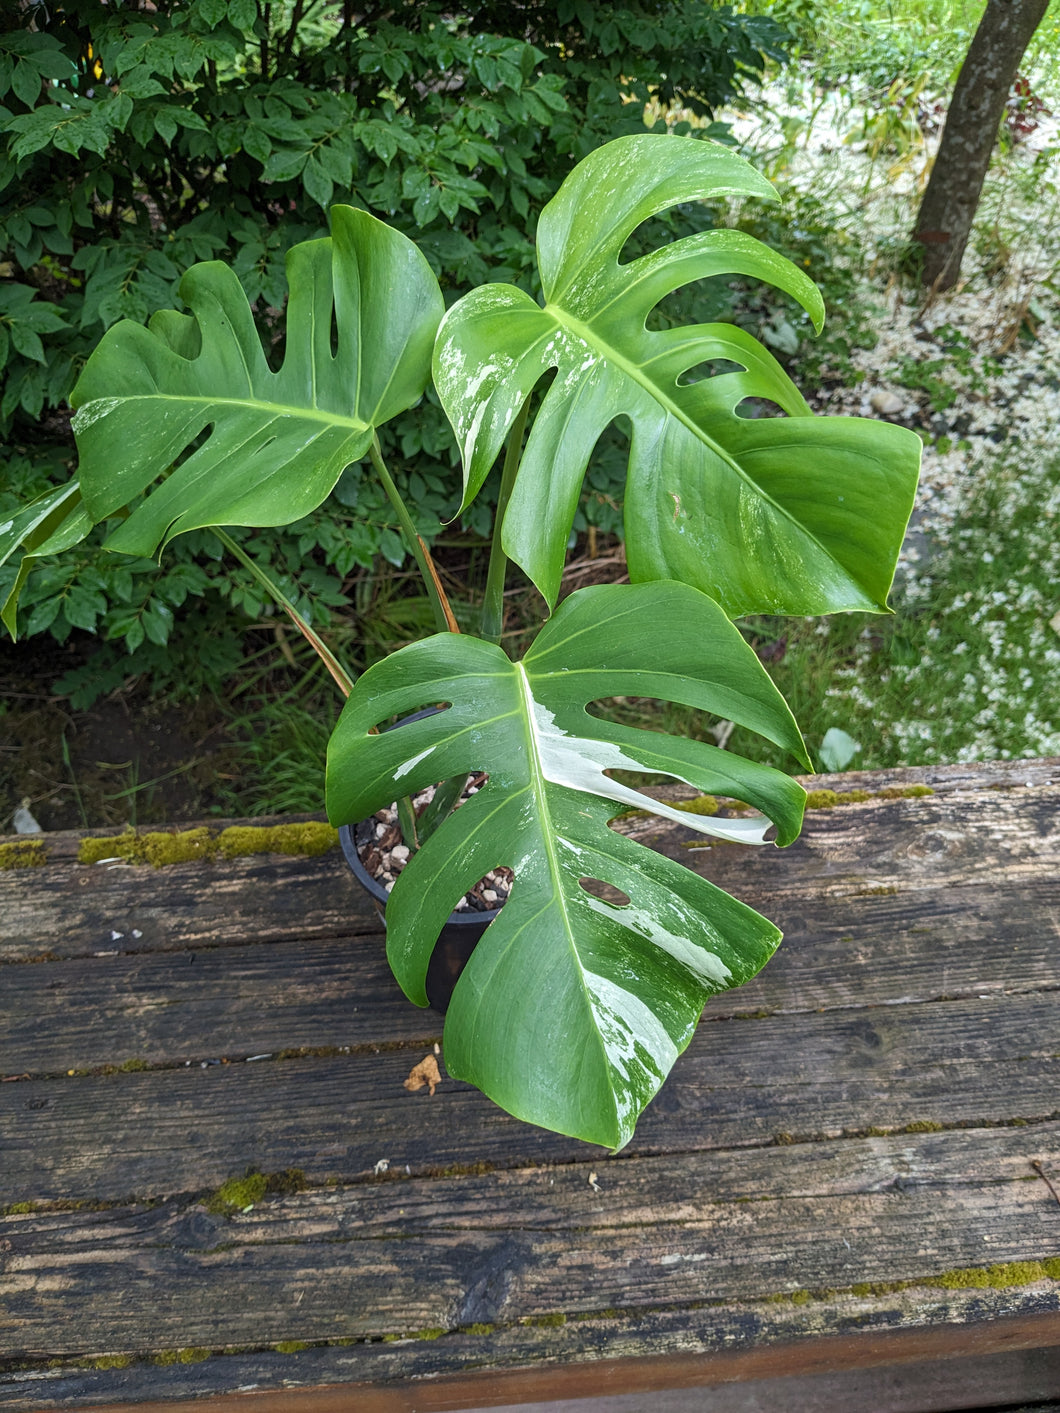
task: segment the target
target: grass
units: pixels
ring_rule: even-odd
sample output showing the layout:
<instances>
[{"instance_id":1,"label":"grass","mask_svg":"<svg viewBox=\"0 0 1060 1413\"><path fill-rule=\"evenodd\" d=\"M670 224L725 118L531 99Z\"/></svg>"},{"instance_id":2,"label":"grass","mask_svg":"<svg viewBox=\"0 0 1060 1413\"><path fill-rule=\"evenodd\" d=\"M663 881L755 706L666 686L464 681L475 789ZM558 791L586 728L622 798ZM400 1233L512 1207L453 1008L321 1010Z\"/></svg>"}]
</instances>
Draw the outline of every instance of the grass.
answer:
<instances>
[{"instance_id":1,"label":"grass","mask_svg":"<svg viewBox=\"0 0 1060 1413\"><path fill-rule=\"evenodd\" d=\"M745 12L770 14L795 34L797 56L811 60L820 79L832 84L857 77L876 87L887 88L898 76L924 76L934 85L950 88L986 6L983 0L860 0L745 0L736 7ZM1060 55L1060 2L1053 0L1027 51L1022 69L1058 77L1057 60Z\"/></svg>"}]
</instances>

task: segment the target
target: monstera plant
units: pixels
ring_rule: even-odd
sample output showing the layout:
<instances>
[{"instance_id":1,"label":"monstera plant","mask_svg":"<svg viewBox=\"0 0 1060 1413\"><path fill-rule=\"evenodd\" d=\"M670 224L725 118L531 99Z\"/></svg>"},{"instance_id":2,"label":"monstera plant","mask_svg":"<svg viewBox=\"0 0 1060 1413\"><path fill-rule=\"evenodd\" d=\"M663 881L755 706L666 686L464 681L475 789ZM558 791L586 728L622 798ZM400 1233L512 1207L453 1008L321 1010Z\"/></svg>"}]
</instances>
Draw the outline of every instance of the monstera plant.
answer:
<instances>
[{"instance_id":1,"label":"monstera plant","mask_svg":"<svg viewBox=\"0 0 1060 1413\"><path fill-rule=\"evenodd\" d=\"M217 262L194 266L180 288L190 313L161 312L146 327L122 322L104 337L73 392L81 482L49 494L0 531L0 555L22 545L26 558L3 614L12 627L18 591L35 558L69 546L101 520L112 521L111 550L158 556L176 534L209 528L245 560L225 528L293 522L324 501L349 463L369 457L387 490L435 610L438 633L400 649L353 680L259 568L247 560L321 653L348 698L328 748L327 809L333 824L350 824L434 784L443 803L396 882L386 907L388 958L409 999L424 1006L427 965L440 930L467 890L495 867L512 869L512 890L461 974L445 1019L445 1064L520 1118L618 1149L690 1038L706 999L755 975L781 940L773 924L705 880L610 826L630 806L673 816L706 834L750 844L790 843L800 830L805 792L788 775L700 741L614 724L588 708L616 695L676 702L748 727L810 766L794 717L731 619L740 615L883 610L917 483L920 441L909 431L869 420L814 416L778 362L752 336L726 322L650 331L647 317L670 292L707 276L756 276L795 298L819 328L824 312L817 289L802 271L746 234L714 228L626 262L623 249L639 225L678 204L730 195L774 199L772 188L748 162L708 141L645 134L615 141L582 161L538 219L537 243L543 304L510 284L478 287L447 311L428 265L412 242L359 209L333 208L330 236L291 250L283 366L270 368L237 277ZM421 397L432 379L461 446L465 508L500 458L504 461L479 633L459 632L432 563L381 455L375 429ZM600 433L618 416L632 426L624 514L630 582L581 589L556 602L583 475ZM500 647L502 595L510 560L538 587L549 617L520 661ZM622 781L625 772L658 773L752 805L758 814L727 818L678 813ZM783 416L743 416L747 398L773 403ZM471 771L486 783L454 807Z\"/></svg>"}]
</instances>

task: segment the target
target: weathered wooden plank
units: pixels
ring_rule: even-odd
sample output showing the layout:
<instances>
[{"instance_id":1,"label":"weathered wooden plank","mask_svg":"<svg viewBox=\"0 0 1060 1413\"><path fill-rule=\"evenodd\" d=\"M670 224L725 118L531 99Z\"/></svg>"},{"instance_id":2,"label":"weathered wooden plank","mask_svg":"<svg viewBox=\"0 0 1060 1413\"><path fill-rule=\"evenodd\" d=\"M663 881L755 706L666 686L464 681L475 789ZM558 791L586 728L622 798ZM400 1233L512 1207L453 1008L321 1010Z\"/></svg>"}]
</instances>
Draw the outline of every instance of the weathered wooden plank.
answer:
<instances>
[{"instance_id":1,"label":"weathered wooden plank","mask_svg":"<svg viewBox=\"0 0 1060 1413\"><path fill-rule=\"evenodd\" d=\"M434 1040L441 1035L442 1017L415 1008L402 996L385 963L385 937L379 935L66 960L5 968L0 996L0 1074L48 1074L140 1060L151 1064L225 1057L232 1059L304 1047L353 1047ZM817 1010L1060 988L1060 953L1052 919L1060 916L1060 871L1026 898L1022 888L980 887L947 888L937 895L874 895L857 898L787 899L772 914L785 931L785 944L761 976L749 985L718 997L709 1007L712 1018L747 1012Z\"/></svg>"},{"instance_id":2,"label":"weathered wooden plank","mask_svg":"<svg viewBox=\"0 0 1060 1413\"><path fill-rule=\"evenodd\" d=\"M813 1305L811 1338L804 1307L774 1307L763 1322L758 1308L712 1305L701 1311L669 1310L572 1322L562 1327L498 1326L483 1333L460 1331L437 1339L319 1346L289 1354L263 1349L174 1363L139 1360L118 1370L74 1364L0 1376L0 1408L10 1410L92 1405L93 1413L111 1413L135 1403L138 1413L162 1413L182 1397L209 1413L232 1413L239 1408L276 1413L451 1413L455 1410L563 1396L584 1399L600 1392L637 1391L644 1407L654 1407L659 1388L737 1389L764 1378L845 1370L899 1370L931 1360L966 1368L971 1354L1012 1361L1019 1376L998 1387L1035 1398L1034 1413L1047 1413L1038 1396L1050 1394L1049 1370L1054 1373L1060 1325L1052 1299L1029 1290L921 1292L918 1303L877 1302L845 1298ZM837 1413L861 1405L880 1413L888 1405L873 1399L837 1404ZM784 1400L771 1399L760 1406L789 1408ZM990 1392L991 1382L984 1380L978 1392Z\"/></svg>"},{"instance_id":3,"label":"weathered wooden plank","mask_svg":"<svg viewBox=\"0 0 1060 1413\"><path fill-rule=\"evenodd\" d=\"M808 788L831 788L836 790L902 788L924 784L940 794L953 790L1020 789L1060 783L1060 757L994 761L869 770L851 770L847 772L796 777Z\"/></svg>"},{"instance_id":4,"label":"weathered wooden plank","mask_svg":"<svg viewBox=\"0 0 1060 1413\"><path fill-rule=\"evenodd\" d=\"M213 1214L191 1197L167 1199L166 1207L69 1208L42 1207L0 1218L0 1234L17 1236L16 1251L57 1254L112 1240L205 1248L228 1244L233 1221L247 1239L312 1242L339 1236L412 1237L438 1226L454 1232L466 1228L507 1232L517 1214L520 1229L585 1231L701 1222L714 1206L934 1192L940 1200L960 1189L1020 1183L1037 1189L1038 1206L1047 1230L1055 1200L1046 1181L1060 1162L1060 1121L1005 1128L941 1130L774 1146L659 1155L620 1154L563 1164L476 1172L463 1170L429 1178L409 1177L397 1169L338 1187L327 1185L263 1199L249 1211L230 1218ZM194 1232L185 1219L188 1212L196 1214ZM821 1239L840 1240L834 1229Z\"/></svg>"},{"instance_id":5,"label":"weathered wooden plank","mask_svg":"<svg viewBox=\"0 0 1060 1413\"><path fill-rule=\"evenodd\" d=\"M1030 1166L1032 1155L1060 1165L1060 1125L1005 1137L994 1161L988 1135L936 1135L818 1145L804 1157L796 1192L777 1152L628 1159L611 1162L592 1186L589 1163L455 1179L347 1187L268 1200L228 1219L182 1204L94 1213L49 1213L4 1219L0 1295L0 1344L11 1358L99 1351L132 1352L188 1345L212 1348L357 1338L624 1310L706 1302L755 1304L798 1291L834 1291L893 1300L906 1280L931 1288L950 1271L1036 1261L1057 1251L1060 1207ZM993 1278L1060 1298L1060 1282L1032 1272L1025 1278L1004 1270ZM873 1281L890 1289L850 1291Z\"/></svg>"},{"instance_id":6,"label":"weathered wooden plank","mask_svg":"<svg viewBox=\"0 0 1060 1413\"><path fill-rule=\"evenodd\" d=\"M727 844L691 849L684 847L693 836L654 817L639 819L630 828L635 837L692 866L719 885L744 898L793 896L812 897L914 892L972 883L1035 886L1056 876L1060 862L1060 785L1044 785L1028 789L963 791L912 799L872 799L835 808L809 811L800 839L786 849L749 849Z\"/></svg>"},{"instance_id":7,"label":"weathered wooden plank","mask_svg":"<svg viewBox=\"0 0 1060 1413\"><path fill-rule=\"evenodd\" d=\"M264 944L13 966L6 968L0 1000L0 1074L53 1073L135 1061L153 1064L249 1056L306 1048L333 1048L433 1041L441 1037L443 1016L411 1005L400 991L386 963L384 935L317 942Z\"/></svg>"},{"instance_id":8,"label":"weathered wooden plank","mask_svg":"<svg viewBox=\"0 0 1060 1413\"><path fill-rule=\"evenodd\" d=\"M746 1386L748 1380L796 1372L900 1368L926 1358L965 1361L970 1353L1002 1357L1042 1351L1045 1369L1054 1368L1060 1325L1053 1299L1029 1290L946 1292L944 1300L920 1290L919 1303L891 1302L885 1309L850 1297L814 1306L812 1335L804 1308L772 1310L764 1323L755 1308L714 1305L695 1311L672 1310L573 1322L559 1328L499 1326L482 1333L463 1331L434 1339L318 1346L291 1355L265 1349L211 1357L185 1365L139 1360L117 1371L75 1364L0 1377L0 1409L92 1405L93 1413L113 1413L143 1399L142 1413L164 1413L174 1399L187 1398L210 1413L260 1407L263 1413L406 1413L442 1413L558 1395L585 1398L602 1391L636 1390L652 1408L655 1389ZM1050 1384L1009 1383L1010 1394L1048 1395ZM840 1404L837 1413L862 1405L881 1413L886 1404Z\"/></svg>"},{"instance_id":9,"label":"weathered wooden plank","mask_svg":"<svg viewBox=\"0 0 1060 1413\"><path fill-rule=\"evenodd\" d=\"M631 827L779 920L789 943L757 982L713 1003L694 1043L619 1159L517 1123L467 1087L445 1080L435 1097L407 1094L401 1083L436 1021L398 999L382 968L378 928L339 859L256 858L219 866L238 880L220 897L204 867L87 869L72 864L76 836L47 842L65 862L0 878L0 961L48 953L65 959L0 967L0 1071L42 1074L139 1059L171 1069L26 1080L0 1085L0 1205L51 1199L122 1204L105 1211L37 1211L0 1220L0 1359L13 1323L32 1359L128 1351L140 1359L130 1370L77 1377L36 1368L33 1403L172 1394L269 1383L417 1377L479 1364L503 1367L771 1343L856 1330L1060 1314L1055 1281L973 1290L891 1287L951 1268L1057 1255L1060 1209L1032 1161L1056 1178L1060 1050L1056 1002L1060 771L1050 762L838 777L810 783L874 791L871 800L810 814L804 839L791 850L683 849L690 835L638 820ZM269 1173L296 1167L322 1187L265 1203L230 1222L191 1199L251 1165ZM405 1048L198 1067L184 1061L348 1044ZM195 1345L245 1351L184 1370L150 1364L153 1353ZM767 1296L875 1281L880 1292L774 1303ZM442 1325L428 1313L441 1305L446 1336L371 1343L372 1339ZM925 783L938 792L922 799L881 800L879 788ZM14 1371L0 1383L0 1406L16 1407L27 1386ZM306 1337L321 1347L286 1356L264 1346ZM117 906L152 920L150 929L114 925ZM51 947L32 941L39 921L59 930ZM869 1129L948 1129L866 1139ZM283 880L293 881L294 903L273 904ZM372 1175L378 1159L389 1159L391 1182ZM9 936L16 896L22 933Z\"/></svg>"},{"instance_id":10,"label":"weathered wooden plank","mask_svg":"<svg viewBox=\"0 0 1060 1413\"><path fill-rule=\"evenodd\" d=\"M79 865L68 861L33 869L0 871L0 962L16 962L45 954L59 957L90 956L101 952L199 948L243 942L351 935L378 930L379 921L364 892L355 883L338 850L313 858L261 855L231 860L171 865L160 869L126 864Z\"/></svg>"},{"instance_id":11,"label":"weathered wooden plank","mask_svg":"<svg viewBox=\"0 0 1060 1413\"><path fill-rule=\"evenodd\" d=\"M272 855L154 869L124 865L80 866L73 862L78 835L54 835L45 840L50 853L62 860L40 869L0 872L0 961L16 961L41 955L84 956L117 949L135 951L357 934L376 929L375 916L336 850L313 860ZM980 766L974 787L963 783L923 799L874 799L836 809L811 811L801 840L784 851L722 847L689 851L692 832L653 818L628 825L634 833L766 911L786 896L899 892L977 882L987 886L1001 878L1030 888L1060 872L1060 784L1045 783L1058 773L1055 763L1022 771L1033 784L1003 789L981 788L990 771ZM878 790L891 775L867 773L865 778Z\"/></svg>"},{"instance_id":12,"label":"weathered wooden plank","mask_svg":"<svg viewBox=\"0 0 1060 1413\"><path fill-rule=\"evenodd\" d=\"M398 1051L18 1082L0 1086L0 1152L4 1154L0 1201L143 1198L212 1188L250 1164L268 1173L296 1166L315 1181L361 1176L382 1159L417 1172L482 1161L504 1167L580 1158L586 1146L518 1122L467 1086L446 1080L433 1098L402 1088L417 1051ZM947 1127L1045 1119L1059 1112L1060 1066L1056 996L1034 994L745 1020L706 1020L638 1127L632 1152L677 1152L771 1143L933 1122Z\"/></svg>"}]
</instances>

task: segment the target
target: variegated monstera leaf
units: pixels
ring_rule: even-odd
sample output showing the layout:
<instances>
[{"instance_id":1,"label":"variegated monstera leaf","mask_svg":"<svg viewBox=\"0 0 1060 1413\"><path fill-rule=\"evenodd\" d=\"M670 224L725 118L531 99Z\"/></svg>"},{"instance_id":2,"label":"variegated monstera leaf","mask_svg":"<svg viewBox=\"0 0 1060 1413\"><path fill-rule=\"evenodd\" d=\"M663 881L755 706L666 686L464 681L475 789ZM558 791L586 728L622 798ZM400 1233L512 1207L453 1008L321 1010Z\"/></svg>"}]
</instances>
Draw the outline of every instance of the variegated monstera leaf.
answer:
<instances>
[{"instance_id":1,"label":"variegated monstera leaf","mask_svg":"<svg viewBox=\"0 0 1060 1413\"><path fill-rule=\"evenodd\" d=\"M219 261L195 265L183 278L180 292L193 314L161 311L146 328L127 320L111 328L92 355L72 395L84 506L94 522L102 520L150 492L106 541L110 549L150 556L180 532L213 526L289 524L310 512L328 496L345 467L367 455L376 427L416 402L429 380L431 352L444 301L428 263L411 241L361 210L338 206L331 210L332 236L296 245L287 255L288 298L284 358L278 371L271 370L238 277Z\"/></svg>"},{"instance_id":2,"label":"variegated monstera leaf","mask_svg":"<svg viewBox=\"0 0 1060 1413\"><path fill-rule=\"evenodd\" d=\"M775 358L753 337L727 322L650 332L645 321L662 299L677 288L711 276L742 275L767 281L799 301L819 329L825 314L820 294L805 273L749 235L724 228L697 233L629 263L620 263L625 242L642 222L680 203L737 195L776 199L770 183L742 158L709 141L646 134L617 139L580 162L542 213L536 235L544 308L512 284L475 288L449 310L441 326L434 364L436 386L460 442L465 468L465 505L477 493L527 396L547 371L557 370L534 421L503 527L503 546L554 605L585 468L598 437L616 417L628 417L632 430L624 511L628 564L633 581L672 578L694 585L718 600L730 615L884 609L916 485L921 441L909 430L868 419L815 416ZM748 397L775 403L787 415L757 419L740 413ZM720 361L731 369L702 376Z\"/></svg>"},{"instance_id":3,"label":"variegated monstera leaf","mask_svg":"<svg viewBox=\"0 0 1060 1413\"><path fill-rule=\"evenodd\" d=\"M663 583L586 588L567 598L519 663L490 643L454 634L438 635L401 650L362 674L344 710L329 747L327 798L333 824L351 823L431 783L473 771L488 771L488 782L442 824L400 874L387 905L388 956L398 981L411 999L424 1006L427 963L441 927L464 892L497 865L514 869L514 887L457 984L445 1022L445 1058L450 1073L475 1084L510 1113L537 1124L615 1148L628 1142L637 1118L688 1043L707 997L748 980L770 957L781 936L771 923L691 871L607 827L618 806L640 806L724 839L762 844L772 821L780 844L790 843L800 829L805 792L785 774L702 743L610 723L585 711L594 700L627 695L680 702L743 724L806 760L798 727L756 656L718 606L685 584ZM701 790L747 800L768 818L717 819L674 811L614 779L610 771L665 772ZM445 709L385 733L372 730L393 715L408 715L431 703ZM629 897L626 906L604 901L581 885L583 879L602 880Z\"/></svg>"}]
</instances>

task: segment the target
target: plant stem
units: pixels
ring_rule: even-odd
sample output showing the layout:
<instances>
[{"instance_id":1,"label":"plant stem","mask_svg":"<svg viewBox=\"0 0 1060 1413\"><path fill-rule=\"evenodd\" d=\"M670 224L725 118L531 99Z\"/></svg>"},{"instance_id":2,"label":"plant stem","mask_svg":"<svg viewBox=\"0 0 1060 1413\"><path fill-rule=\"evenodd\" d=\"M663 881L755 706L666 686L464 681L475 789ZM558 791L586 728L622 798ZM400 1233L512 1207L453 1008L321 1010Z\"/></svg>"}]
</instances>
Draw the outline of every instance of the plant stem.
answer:
<instances>
[{"instance_id":1,"label":"plant stem","mask_svg":"<svg viewBox=\"0 0 1060 1413\"><path fill-rule=\"evenodd\" d=\"M212 527L214 533L231 553L252 573L270 596L287 614L318 655L343 694L348 697L353 688L353 680L345 669L320 637L273 581L223 529Z\"/></svg>"},{"instance_id":2,"label":"plant stem","mask_svg":"<svg viewBox=\"0 0 1060 1413\"><path fill-rule=\"evenodd\" d=\"M433 609L436 625L439 631L459 632L458 626L426 546L417 531L405 504L383 460L377 436L375 436L370 450L370 457L388 497L398 517L407 545L417 562Z\"/></svg>"},{"instance_id":3,"label":"plant stem","mask_svg":"<svg viewBox=\"0 0 1060 1413\"><path fill-rule=\"evenodd\" d=\"M411 798L406 796L397 801L398 817L403 841L411 852L416 852L420 845L417 829L417 820L415 811Z\"/></svg>"},{"instance_id":4,"label":"plant stem","mask_svg":"<svg viewBox=\"0 0 1060 1413\"><path fill-rule=\"evenodd\" d=\"M528 395L513 425L508 438L494 523L489 563L480 624L480 635L484 640L499 644L503 626L503 595L508 559L502 548L502 531L504 515L512 492L521 457L523 437L529 412L530 399Z\"/></svg>"}]
</instances>

